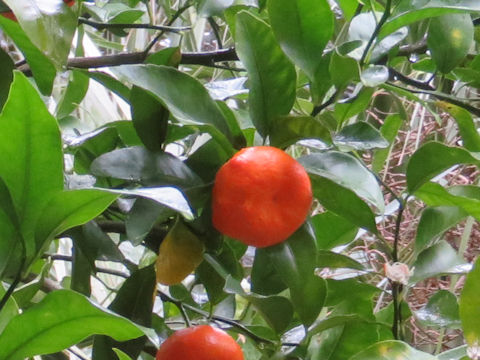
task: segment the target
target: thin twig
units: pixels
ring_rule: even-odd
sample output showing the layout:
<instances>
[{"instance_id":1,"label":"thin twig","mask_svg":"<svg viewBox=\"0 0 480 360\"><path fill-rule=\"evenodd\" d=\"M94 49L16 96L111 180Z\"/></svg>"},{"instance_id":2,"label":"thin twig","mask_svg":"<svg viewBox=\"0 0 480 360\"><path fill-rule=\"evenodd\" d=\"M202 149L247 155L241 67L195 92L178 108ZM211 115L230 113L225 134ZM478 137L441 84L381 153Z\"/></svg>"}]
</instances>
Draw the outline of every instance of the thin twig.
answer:
<instances>
[{"instance_id":1,"label":"thin twig","mask_svg":"<svg viewBox=\"0 0 480 360\"><path fill-rule=\"evenodd\" d=\"M391 0L387 0L384 12L369 40L364 51L360 60L360 65L362 66L363 65L372 45L379 33L382 27L388 19L390 15L391 7Z\"/></svg>"},{"instance_id":2,"label":"thin twig","mask_svg":"<svg viewBox=\"0 0 480 360\"><path fill-rule=\"evenodd\" d=\"M83 18L79 18L79 23L91 26L98 30L121 29L148 29L157 30L165 32L169 32L178 33L184 31L190 30L192 27L176 27L159 25L145 24L139 24L117 23L101 23L93 21Z\"/></svg>"}]
</instances>

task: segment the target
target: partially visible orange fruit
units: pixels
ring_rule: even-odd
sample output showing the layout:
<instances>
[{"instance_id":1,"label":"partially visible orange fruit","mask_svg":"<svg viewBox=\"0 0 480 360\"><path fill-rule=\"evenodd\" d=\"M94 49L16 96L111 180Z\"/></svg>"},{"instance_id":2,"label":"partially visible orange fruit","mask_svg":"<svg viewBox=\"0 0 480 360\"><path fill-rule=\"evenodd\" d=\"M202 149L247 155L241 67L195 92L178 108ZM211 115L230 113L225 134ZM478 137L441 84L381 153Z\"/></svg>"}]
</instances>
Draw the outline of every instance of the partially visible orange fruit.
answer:
<instances>
[{"instance_id":1,"label":"partially visible orange fruit","mask_svg":"<svg viewBox=\"0 0 480 360\"><path fill-rule=\"evenodd\" d=\"M232 337L222 330L206 325L200 325L177 331L162 344L156 355L156 360L244 360L242 349Z\"/></svg>"},{"instance_id":2,"label":"partially visible orange fruit","mask_svg":"<svg viewBox=\"0 0 480 360\"><path fill-rule=\"evenodd\" d=\"M267 146L258 146L243 149L236 154L226 163L222 166L216 175L212 197L213 224L217 230L248 245L259 247L265 247L280 243L285 240L297 230L304 222L309 213L313 198L310 180L302 165L289 155L278 148Z\"/></svg>"}]
</instances>

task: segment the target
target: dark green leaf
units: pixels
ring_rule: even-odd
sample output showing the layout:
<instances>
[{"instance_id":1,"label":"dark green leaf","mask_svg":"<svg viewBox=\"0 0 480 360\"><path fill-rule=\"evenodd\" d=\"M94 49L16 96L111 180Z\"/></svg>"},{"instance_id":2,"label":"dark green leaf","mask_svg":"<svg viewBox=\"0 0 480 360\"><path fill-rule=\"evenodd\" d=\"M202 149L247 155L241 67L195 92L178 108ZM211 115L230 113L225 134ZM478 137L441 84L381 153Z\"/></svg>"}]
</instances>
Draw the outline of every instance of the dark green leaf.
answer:
<instances>
[{"instance_id":1,"label":"dark green leaf","mask_svg":"<svg viewBox=\"0 0 480 360\"><path fill-rule=\"evenodd\" d=\"M314 80L325 46L332 36L334 31L334 17L327 0L270 0L268 3L268 13L273 31L282 49L287 56L306 73L311 80Z\"/></svg>"},{"instance_id":2,"label":"dark green leaf","mask_svg":"<svg viewBox=\"0 0 480 360\"><path fill-rule=\"evenodd\" d=\"M49 294L39 303L24 312L10 321L5 329L0 335L0 359L13 360L56 352L69 347L94 334L103 334L111 336L117 340L123 341L139 337L145 334L145 330L124 318L102 309L92 303L82 295L68 290L59 290Z\"/></svg>"},{"instance_id":3,"label":"dark green leaf","mask_svg":"<svg viewBox=\"0 0 480 360\"><path fill-rule=\"evenodd\" d=\"M293 66L277 44L271 29L266 23L246 11L242 11L237 14L236 21L236 48L238 55L248 72L250 83L249 101L251 118L259 133L264 137L270 134L273 122L279 116L288 114L292 107L295 99L296 72Z\"/></svg>"},{"instance_id":4,"label":"dark green leaf","mask_svg":"<svg viewBox=\"0 0 480 360\"><path fill-rule=\"evenodd\" d=\"M336 87L340 89L346 87L351 81L359 78L359 67L357 61L349 57L342 57L334 51L330 59L329 70L330 75L332 82Z\"/></svg>"},{"instance_id":5,"label":"dark green leaf","mask_svg":"<svg viewBox=\"0 0 480 360\"><path fill-rule=\"evenodd\" d=\"M189 187L203 184L197 175L192 172L183 162L171 154L164 152L151 152L142 147L132 147L130 148L118 149L102 155L93 161L91 168L92 173L97 176L111 177L126 180L140 182L146 185L176 185Z\"/></svg>"},{"instance_id":6,"label":"dark green leaf","mask_svg":"<svg viewBox=\"0 0 480 360\"><path fill-rule=\"evenodd\" d=\"M92 79L103 85L106 88L110 90L120 97L126 101L128 101L130 97L130 89L125 85L121 82L114 78L110 75L106 73L98 71L87 71L83 72Z\"/></svg>"},{"instance_id":7,"label":"dark green leaf","mask_svg":"<svg viewBox=\"0 0 480 360\"><path fill-rule=\"evenodd\" d=\"M176 119L184 124L195 125L207 131L224 147L227 152L234 152L231 146L226 140L227 137L233 144L234 142L226 121L222 113L216 104L210 97L207 91L199 81L188 75L172 67L151 65L125 65L116 68L115 72L118 76L134 85L150 92L162 102Z\"/></svg>"},{"instance_id":8,"label":"dark green leaf","mask_svg":"<svg viewBox=\"0 0 480 360\"><path fill-rule=\"evenodd\" d=\"M374 89L367 87L362 87L359 91L350 97L342 101L338 101L335 105L335 109L334 113L338 123L343 124L347 120L365 111L371 102L373 97Z\"/></svg>"},{"instance_id":9,"label":"dark green leaf","mask_svg":"<svg viewBox=\"0 0 480 360\"><path fill-rule=\"evenodd\" d=\"M461 272L461 266L465 264L465 262L462 257L458 255L456 251L445 241L441 241L436 244L428 248L419 254L417 259L413 265L415 271L409 281L412 285L427 278L449 273L457 273Z\"/></svg>"},{"instance_id":10,"label":"dark green leaf","mask_svg":"<svg viewBox=\"0 0 480 360\"><path fill-rule=\"evenodd\" d=\"M418 253L422 251L431 244L435 239L443 234L447 230L459 222L467 216L466 212L458 207L446 206L441 206L437 207L428 207L423 211L417 228L417 232L415 242L415 252Z\"/></svg>"},{"instance_id":11,"label":"dark green leaf","mask_svg":"<svg viewBox=\"0 0 480 360\"><path fill-rule=\"evenodd\" d=\"M461 320L465 338L469 346L475 345L478 346L480 339L480 323L478 320L480 316L480 299L479 295L480 291L480 257L476 262L471 272L467 276L460 298L459 307Z\"/></svg>"},{"instance_id":12,"label":"dark green leaf","mask_svg":"<svg viewBox=\"0 0 480 360\"><path fill-rule=\"evenodd\" d=\"M287 288L286 284L282 279L280 275L276 270L276 268L270 260L270 252L269 248L257 248L255 251L255 255L251 275L251 284L253 292L262 295L274 295L279 293Z\"/></svg>"},{"instance_id":13,"label":"dark green leaf","mask_svg":"<svg viewBox=\"0 0 480 360\"><path fill-rule=\"evenodd\" d=\"M86 73L76 70L72 70L70 76L69 82L66 89L64 94L59 103L56 110L56 116L61 119L71 114L78 106L86 95L89 85L89 78L84 74Z\"/></svg>"},{"instance_id":14,"label":"dark green leaf","mask_svg":"<svg viewBox=\"0 0 480 360\"><path fill-rule=\"evenodd\" d=\"M400 359L405 360L436 360L435 356L417 350L411 347L406 343L400 341L388 340L390 341L385 341L374 344L362 351L351 357L349 360L396 360Z\"/></svg>"},{"instance_id":15,"label":"dark green leaf","mask_svg":"<svg viewBox=\"0 0 480 360\"><path fill-rule=\"evenodd\" d=\"M419 319L422 324L428 326L446 327L453 328L459 328L460 326L459 307L456 296L447 290L439 290L430 298L427 304L421 309L415 312L415 316Z\"/></svg>"},{"instance_id":16,"label":"dark green leaf","mask_svg":"<svg viewBox=\"0 0 480 360\"><path fill-rule=\"evenodd\" d=\"M412 156L407 167L407 184L409 193L414 193L419 187L443 171L457 164L477 164L480 162L467 151L461 148L455 147L449 147L441 143L435 142L429 142L418 149Z\"/></svg>"},{"instance_id":17,"label":"dark green leaf","mask_svg":"<svg viewBox=\"0 0 480 360\"><path fill-rule=\"evenodd\" d=\"M454 13L436 17L430 20L430 24L427 37L427 44L438 70L444 74L448 73L463 61L468 53L473 42L474 28L470 14L456 14Z\"/></svg>"},{"instance_id":18,"label":"dark green leaf","mask_svg":"<svg viewBox=\"0 0 480 360\"><path fill-rule=\"evenodd\" d=\"M365 199L371 204L375 206L383 214L384 202L383 195L377 180L373 174L357 159L351 155L335 151L327 151L329 152L317 153L305 156L298 159L300 163L304 166L308 173L327 178L344 187L353 191L359 196Z\"/></svg>"},{"instance_id":19,"label":"dark green leaf","mask_svg":"<svg viewBox=\"0 0 480 360\"><path fill-rule=\"evenodd\" d=\"M395 114L387 116L380 130L380 132L384 139L389 142L389 146L384 149L380 149L375 151L372 166L373 171L377 173L381 171L384 166L386 161L389 156L391 150L397 134L399 130L403 123L403 119L401 115Z\"/></svg>"},{"instance_id":20,"label":"dark green leaf","mask_svg":"<svg viewBox=\"0 0 480 360\"><path fill-rule=\"evenodd\" d=\"M317 268L346 268L364 271L366 270L364 266L355 260L348 256L329 251L322 250L317 253Z\"/></svg>"},{"instance_id":21,"label":"dark green leaf","mask_svg":"<svg viewBox=\"0 0 480 360\"><path fill-rule=\"evenodd\" d=\"M269 325L274 329L277 334L283 333L289 327L293 314L293 309L289 300L280 296L263 297L257 296L248 296L246 297L262 315Z\"/></svg>"},{"instance_id":22,"label":"dark green leaf","mask_svg":"<svg viewBox=\"0 0 480 360\"><path fill-rule=\"evenodd\" d=\"M91 295L91 286L90 277L92 272L92 268L91 263L88 259L83 253L79 247L74 244L72 248L72 261L71 282L70 289L77 292L82 294L88 297Z\"/></svg>"},{"instance_id":23,"label":"dark green leaf","mask_svg":"<svg viewBox=\"0 0 480 360\"><path fill-rule=\"evenodd\" d=\"M153 96L141 88L134 86L131 91L130 96L130 101L133 124L138 135L147 149L151 151L160 151L165 140L167 132L169 113L167 109Z\"/></svg>"},{"instance_id":24,"label":"dark green leaf","mask_svg":"<svg viewBox=\"0 0 480 360\"><path fill-rule=\"evenodd\" d=\"M378 148L385 148L389 145L387 140L382 136L380 132L367 122L359 122L346 126L334 137L334 143L338 146L347 150L368 150Z\"/></svg>"},{"instance_id":25,"label":"dark green leaf","mask_svg":"<svg viewBox=\"0 0 480 360\"><path fill-rule=\"evenodd\" d=\"M298 141L304 139L319 139L328 145L332 142L330 133L326 127L313 117L307 116L286 116L277 118L272 124L272 128L270 136L270 141L272 146L283 148L293 144Z\"/></svg>"},{"instance_id":26,"label":"dark green leaf","mask_svg":"<svg viewBox=\"0 0 480 360\"><path fill-rule=\"evenodd\" d=\"M7 99L10 87L13 80L13 71L15 67L13 61L10 57L4 50L0 48L0 108L0 113Z\"/></svg>"},{"instance_id":27,"label":"dark green leaf","mask_svg":"<svg viewBox=\"0 0 480 360\"><path fill-rule=\"evenodd\" d=\"M39 95L23 74L16 72L9 98L0 117L0 176L5 182L8 187L21 223L22 233L25 240L27 257L34 256L35 251L34 234L35 225L45 206L52 196L63 189L63 158L59 128L55 120L48 111Z\"/></svg>"}]
</instances>

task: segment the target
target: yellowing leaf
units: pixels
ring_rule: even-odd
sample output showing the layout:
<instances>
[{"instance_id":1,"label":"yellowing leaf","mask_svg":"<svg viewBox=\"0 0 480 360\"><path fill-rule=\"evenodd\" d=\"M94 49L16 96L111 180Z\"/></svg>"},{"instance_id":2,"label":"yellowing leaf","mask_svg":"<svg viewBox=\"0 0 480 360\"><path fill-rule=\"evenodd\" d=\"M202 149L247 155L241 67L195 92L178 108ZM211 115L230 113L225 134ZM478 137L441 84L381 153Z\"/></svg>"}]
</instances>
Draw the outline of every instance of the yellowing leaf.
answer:
<instances>
[{"instance_id":1,"label":"yellowing leaf","mask_svg":"<svg viewBox=\"0 0 480 360\"><path fill-rule=\"evenodd\" d=\"M166 285L172 285L180 283L183 280L202 262L204 247L202 242L184 225L182 221L178 221L169 232L162 242L160 248L156 264L157 278L157 282Z\"/></svg>"}]
</instances>

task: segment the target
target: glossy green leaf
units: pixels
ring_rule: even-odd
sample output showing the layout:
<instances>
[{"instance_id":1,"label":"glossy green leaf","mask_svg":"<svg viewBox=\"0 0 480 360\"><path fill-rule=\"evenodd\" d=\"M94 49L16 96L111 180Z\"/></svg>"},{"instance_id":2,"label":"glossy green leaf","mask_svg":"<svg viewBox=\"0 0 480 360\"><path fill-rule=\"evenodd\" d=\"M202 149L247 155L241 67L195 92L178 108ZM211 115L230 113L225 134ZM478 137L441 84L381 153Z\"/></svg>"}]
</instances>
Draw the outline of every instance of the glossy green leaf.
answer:
<instances>
[{"instance_id":1,"label":"glossy green leaf","mask_svg":"<svg viewBox=\"0 0 480 360\"><path fill-rule=\"evenodd\" d=\"M371 65L364 70L360 73L360 78L363 84L368 87L375 87L380 85L388 81L389 77L389 71L387 67L383 65Z\"/></svg>"},{"instance_id":2,"label":"glossy green leaf","mask_svg":"<svg viewBox=\"0 0 480 360\"><path fill-rule=\"evenodd\" d=\"M374 92L373 88L366 87L362 87L355 94L348 98L337 102L335 105L335 109L334 114L339 124L343 124L345 122L349 119L365 111L368 107L372 100Z\"/></svg>"},{"instance_id":3,"label":"glossy green leaf","mask_svg":"<svg viewBox=\"0 0 480 360\"><path fill-rule=\"evenodd\" d=\"M399 341L390 340L377 343L349 358L349 360L400 360L398 359L407 360L436 360L436 357L427 353L416 350L406 343Z\"/></svg>"},{"instance_id":4,"label":"glossy green leaf","mask_svg":"<svg viewBox=\"0 0 480 360\"><path fill-rule=\"evenodd\" d=\"M317 254L317 268L346 268L364 271L366 270L364 266L357 261L348 256L337 253L330 251L321 250Z\"/></svg>"},{"instance_id":5,"label":"glossy green leaf","mask_svg":"<svg viewBox=\"0 0 480 360\"><path fill-rule=\"evenodd\" d=\"M467 348L467 345L463 345L458 347L445 351L437 355L438 360L466 360L463 358L467 356L466 352Z\"/></svg>"},{"instance_id":6,"label":"glossy green leaf","mask_svg":"<svg viewBox=\"0 0 480 360\"><path fill-rule=\"evenodd\" d=\"M353 59L349 57L340 56L337 52L333 52L330 58L329 70L329 74L331 78L332 83L338 88L343 88L347 86L351 81L359 78L359 66L357 62Z\"/></svg>"},{"instance_id":7,"label":"glossy green leaf","mask_svg":"<svg viewBox=\"0 0 480 360\"><path fill-rule=\"evenodd\" d=\"M269 248L270 262L272 262L277 272L290 290L290 296L296 312L298 313L302 322L305 326L309 326L315 321L323 306L326 295L326 285L323 279L315 275L315 270L317 266L317 254L315 240L313 236L313 231L309 226L304 225L291 236L287 241Z\"/></svg>"},{"instance_id":8,"label":"glossy green leaf","mask_svg":"<svg viewBox=\"0 0 480 360\"><path fill-rule=\"evenodd\" d=\"M353 191L359 196L365 199L382 213L384 208L384 202L383 195L377 180L373 174L357 159L351 155L335 151L327 151L329 152L317 153L301 157L297 160L304 166L308 173L327 178L344 187Z\"/></svg>"},{"instance_id":9,"label":"glossy green leaf","mask_svg":"<svg viewBox=\"0 0 480 360\"><path fill-rule=\"evenodd\" d=\"M436 183L427 183L420 188L416 193L416 196L430 206L456 206L464 210L464 211L480 220L480 193L479 195L480 188L473 186L462 186L452 187L447 190L447 189Z\"/></svg>"},{"instance_id":10,"label":"glossy green leaf","mask_svg":"<svg viewBox=\"0 0 480 360\"><path fill-rule=\"evenodd\" d=\"M86 95L89 85L89 78L84 74L86 73L76 70L72 70L70 76L68 84L64 94L57 106L56 112L56 116L61 119L71 114L78 106Z\"/></svg>"},{"instance_id":11,"label":"glossy green leaf","mask_svg":"<svg viewBox=\"0 0 480 360\"><path fill-rule=\"evenodd\" d=\"M254 305L257 310L261 313L263 317L276 333L282 333L289 327L293 314L293 310L292 305L289 300L283 297L279 296L262 297L258 296L250 296L252 295L246 297L247 300Z\"/></svg>"},{"instance_id":12,"label":"glossy green leaf","mask_svg":"<svg viewBox=\"0 0 480 360\"><path fill-rule=\"evenodd\" d=\"M329 211L325 212L314 216L311 220L315 230L317 243L317 248L324 250L331 249L339 245L347 244L353 241L359 229L349 221L344 218Z\"/></svg>"},{"instance_id":13,"label":"glossy green leaf","mask_svg":"<svg viewBox=\"0 0 480 360\"><path fill-rule=\"evenodd\" d=\"M328 145L331 144L331 136L329 131L324 125L314 118L309 116L287 116L278 118L272 125L272 128L270 136L271 145L282 148L289 146L300 140L308 138L309 139L318 139Z\"/></svg>"},{"instance_id":14,"label":"glossy green leaf","mask_svg":"<svg viewBox=\"0 0 480 360\"><path fill-rule=\"evenodd\" d=\"M437 102L437 105L442 109L448 112L454 118L457 123L459 131L463 141L463 146L468 150L474 152L480 152L480 135L470 113L466 110L454 105L443 102Z\"/></svg>"},{"instance_id":15,"label":"glossy green leaf","mask_svg":"<svg viewBox=\"0 0 480 360\"><path fill-rule=\"evenodd\" d=\"M368 12L359 14L353 18L350 24L348 32L348 39L351 41L361 41L363 45L351 51L348 55L358 60L362 58L363 54L368 43L376 28L378 21L382 15L381 13ZM400 27L383 39L374 41L369 60L373 62L377 61L384 56L393 48L399 44L408 34L408 30L404 27Z\"/></svg>"},{"instance_id":16,"label":"glossy green leaf","mask_svg":"<svg viewBox=\"0 0 480 360\"><path fill-rule=\"evenodd\" d=\"M382 28L378 36L382 38L402 27L427 18L439 16L447 14L457 13L474 12L480 11L480 4L475 0L424 0L412 2L411 0L401 0L395 8L390 18Z\"/></svg>"},{"instance_id":17,"label":"glossy green leaf","mask_svg":"<svg viewBox=\"0 0 480 360\"><path fill-rule=\"evenodd\" d=\"M102 155L93 161L91 165L91 170L93 175L120 179L139 182L146 185L174 185L190 187L202 184L201 179L194 173L180 160L169 153L163 152L152 152L147 150L143 147L132 147L128 148L118 149Z\"/></svg>"},{"instance_id":18,"label":"glossy green leaf","mask_svg":"<svg viewBox=\"0 0 480 360\"><path fill-rule=\"evenodd\" d=\"M276 38L284 53L313 80L317 71L325 46L332 36L334 31L334 17L327 0L269 0L267 6L271 25Z\"/></svg>"},{"instance_id":19,"label":"glossy green leaf","mask_svg":"<svg viewBox=\"0 0 480 360\"><path fill-rule=\"evenodd\" d=\"M350 321L338 326L328 329L313 337L310 343L309 350L312 360L339 360L350 359L355 354L369 346L374 344L381 340L385 340L390 338L389 329L384 326L360 320L361 321Z\"/></svg>"},{"instance_id":20,"label":"glossy green leaf","mask_svg":"<svg viewBox=\"0 0 480 360\"><path fill-rule=\"evenodd\" d=\"M124 100L128 101L130 97L130 89L120 81L116 79L110 75L104 72L96 71L86 71L83 73L92 79L101 84L106 88L110 90Z\"/></svg>"},{"instance_id":21,"label":"glossy green leaf","mask_svg":"<svg viewBox=\"0 0 480 360\"><path fill-rule=\"evenodd\" d=\"M10 37L19 48L26 58L28 64L29 64L37 84L42 94L47 95L51 93L56 74L56 70L51 60L36 47L17 23L0 16L0 26L5 33Z\"/></svg>"},{"instance_id":22,"label":"glossy green leaf","mask_svg":"<svg viewBox=\"0 0 480 360\"><path fill-rule=\"evenodd\" d=\"M72 259L71 266L72 264L71 277L70 289L88 297L91 295L92 286L91 288L91 278L90 278L92 271L94 268L82 251L75 243L72 247Z\"/></svg>"},{"instance_id":23,"label":"glossy green leaf","mask_svg":"<svg viewBox=\"0 0 480 360\"><path fill-rule=\"evenodd\" d=\"M120 341L123 341L139 337L145 334L145 330L126 319L99 307L80 294L67 290L60 290L48 294L42 301L11 320L5 329L0 335L0 358L7 360L13 360L56 352L69 347L94 334L106 334Z\"/></svg>"},{"instance_id":24,"label":"glossy green leaf","mask_svg":"<svg viewBox=\"0 0 480 360\"><path fill-rule=\"evenodd\" d=\"M10 57L4 50L0 48L0 79L2 79L0 82L0 113L3 107L3 106L7 99L10 87L13 80L13 71L15 67L13 61Z\"/></svg>"},{"instance_id":25,"label":"glossy green leaf","mask_svg":"<svg viewBox=\"0 0 480 360\"><path fill-rule=\"evenodd\" d=\"M422 251L431 244L447 230L458 223L467 216L466 212L458 207L446 206L439 206L437 207L427 207L422 213L417 229L415 244L415 252L418 253Z\"/></svg>"},{"instance_id":26,"label":"glossy green leaf","mask_svg":"<svg viewBox=\"0 0 480 360\"><path fill-rule=\"evenodd\" d=\"M136 86L148 91L160 100L168 109L175 118L182 123L196 126L207 131L229 152L233 152L231 145L225 140L228 139L235 144L235 140L232 136L222 113L218 107L208 94L208 92L200 82L189 75L171 67L152 65L125 65L116 68L115 73L122 79Z\"/></svg>"},{"instance_id":27,"label":"glossy green leaf","mask_svg":"<svg viewBox=\"0 0 480 360\"><path fill-rule=\"evenodd\" d=\"M447 242L443 240L428 248L419 254L413 266L414 270L413 274L409 281L412 285L427 278L449 273L461 273L461 266L466 263L463 259Z\"/></svg>"},{"instance_id":28,"label":"glossy green leaf","mask_svg":"<svg viewBox=\"0 0 480 360\"><path fill-rule=\"evenodd\" d=\"M283 281L274 264L270 260L270 251L268 247L266 248L257 248L255 251L255 256L251 273L251 288L254 293L262 295L274 295L279 293L287 288L285 281Z\"/></svg>"},{"instance_id":29,"label":"glossy green leaf","mask_svg":"<svg viewBox=\"0 0 480 360\"><path fill-rule=\"evenodd\" d=\"M372 170L377 173L381 171L385 165L387 159L394 144L395 138L403 123L403 119L401 115L395 114L387 116L384 123L380 129L380 132L384 139L388 141L389 145L386 149L379 149L374 152L374 156L372 166Z\"/></svg>"},{"instance_id":30,"label":"glossy green leaf","mask_svg":"<svg viewBox=\"0 0 480 360\"><path fill-rule=\"evenodd\" d=\"M147 149L151 151L157 151L161 150L162 145L166 138L169 114L168 110L154 97L144 90L138 87L134 86L131 91L130 96L130 101L133 125L138 135Z\"/></svg>"},{"instance_id":31,"label":"glossy green leaf","mask_svg":"<svg viewBox=\"0 0 480 360\"><path fill-rule=\"evenodd\" d=\"M459 305L460 317L465 338L469 346L480 344L480 324L478 320L480 315L480 300L479 296L480 290L480 259L477 259L471 272L467 276L460 298Z\"/></svg>"},{"instance_id":32,"label":"glossy green leaf","mask_svg":"<svg viewBox=\"0 0 480 360\"><path fill-rule=\"evenodd\" d=\"M456 296L452 293L446 290L439 290L431 297L426 305L415 313L416 318L424 325L429 326L459 328L460 326L459 307Z\"/></svg>"},{"instance_id":33,"label":"glossy green leaf","mask_svg":"<svg viewBox=\"0 0 480 360\"><path fill-rule=\"evenodd\" d=\"M53 195L63 189L63 158L59 128L55 120L48 111L36 90L32 86L24 75L16 72L9 99L5 105L0 118L0 176L5 182L8 187L21 223L22 233L26 243L27 257L33 256L35 249L33 234L36 222L43 211L45 205Z\"/></svg>"},{"instance_id":34,"label":"glossy green leaf","mask_svg":"<svg viewBox=\"0 0 480 360\"><path fill-rule=\"evenodd\" d=\"M348 220L353 224L359 227L366 229L375 233L377 232L374 215L372 211L365 202L358 197L352 190L340 185L326 177L315 175L311 175L312 185L314 195L321 205L332 212Z\"/></svg>"},{"instance_id":35,"label":"glossy green leaf","mask_svg":"<svg viewBox=\"0 0 480 360\"><path fill-rule=\"evenodd\" d=\"M152 312L154 296L156 284L155 270L153 266L148 266L132 273L130 277L123 283L112 303L110 304L109 309L115 313L129 319L135 323L143 326L150 327L152 322ZM93 359L97 359L96 352L100 351L104 357L107 353L112 359L114 358L113 349L115 347L127 353L131 358L136 359L145 345L146 337L144 337L119 343L114 342L112 339L105 336L97 336L94 341L93 352ZM103 346L103 349L98 349Z\"/></svg>"},{"instance_id":36,"label":"glossy green leaf","mask_svg":"<svg viewBox=\"0 0 480 360\"><path fill-rule=\"evenodd\" d=\"M53 237L73 227L85 224L86 223L102 213L118 196L108 192L92 189L65 191L55 194L51 200L47 204L39 218L35 231L35 237L37 250L41 250L47 241L53 239Z\"/></svg>"},{"instance_id":37,"label":"glossy green leaf","mask_svg":"<svg viewBox=\"0 0 480 360\"><path fill-rule=\"evenodd\" d=\"M469 152L461 148L455 147L450 147L441 143L435 142L429 142L418 149L411 157L407 167L407 185L409 193L414 193L419 187L443 171L457 164L477 164L479 163L478 159L474 158Z\"/></svg>"},{"instance_id":38,"label":"glossy green leaf","mask_svg":"<svg viewBox=\"0 0 480 360\"><path fill-rule=\"evenodd\" d=\"M5 0L5 2L13 11L21 26L29 38L35 45L39 49L59 66L63 65L66 63L77 24L77 19L73 11L60 0L51 0L47 2L37 2L33 0ZM60 27L63 31L57 31Z\"/></svg>"},{"instance_id":39,"label":"glossy green leaf","mask_svg":"<svg viewBox=\"0 0 480 360\"><path fill-rule=\"evenodd\" d=\"M12 296L6 303L5 305L0 313L0 335L10 320L16 316L19 312L19 308L16 302ZM4 296L6 291L3 287L3 286L0 285L0 298Z\"/></svg>"},{"instance_id":40,"label":"glossy green leaf","mask_svg":"<svg viewBox=\"0 0 480 360\"><path fill-rule=\"evenodd\" d=\"M427 38L427 45L433 59L439 71L445 74L448 73L463 61L468 53L473 42L474 27L470 14L457 14L453 13L433 18L430 22Z\"/></svg>"},{"instance_id":41,"label":"glossy green leaf","mask_svg":"<svg viewBox=\"0 0 480 360\"><path fill-rule=\"evenodd\" d=\"M240 59L248 72L250 84L249 101L250 116L258 132L264 137L271 133L272 125L276 118L289 113L295 100L296 88L296 75L294 67L283 53L276 41L270 27L263 21L246 11L240 11L236 17L236 50Z\"/></svg>"},{"instance_id":42,"label":"glossy green leaf","mask_svg":"<svg viewBox=\"0 0 480 360\"><path fill-rule=\"evenodd\" d=\"M371 125L369 123L361 121L344 127L334 138L334 143L339 147L344 148L347 150L368 150L378 148L384 148L388 147L388 141L382 136L380 132Z\"/></svg>"}]
</instances>

